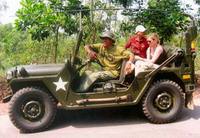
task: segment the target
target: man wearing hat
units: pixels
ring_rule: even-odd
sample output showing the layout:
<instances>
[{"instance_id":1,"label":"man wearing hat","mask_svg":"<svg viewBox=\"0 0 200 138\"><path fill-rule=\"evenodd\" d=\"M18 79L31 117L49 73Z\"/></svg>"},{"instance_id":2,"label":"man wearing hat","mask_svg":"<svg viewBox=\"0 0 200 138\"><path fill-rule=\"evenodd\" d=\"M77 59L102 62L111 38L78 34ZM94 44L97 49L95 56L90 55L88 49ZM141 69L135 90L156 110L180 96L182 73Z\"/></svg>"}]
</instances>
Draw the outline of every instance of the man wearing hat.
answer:
<instances>
[{"instance_id":1,"label":"man wearing hat","mask_svg":"<svg viewBox=\"0 0 200 138\"><path fill-rule=\"evenodd\" d=\"M91 74L92 78L107 80L119 77L120 70L122 65L122 62L125 58L128 62L129 61L125 67L125 70L127 65L127 69L130 70L129 65L130 64L133 62L134 58L134 56L130 51L126 50L122 47L117 47L115 44L115 38L114 34L110 31L106 31L108 32L104 32L100 37L102 39L102 43L98 44L94 44L88 45L85 46L85 50L88 54L91 59L97 60L99 64L103 67L103 71L95 72Z\"/></svg>"},{"instance_id":2,"label":"man wearing hat","mask_svg":"<svg viewBox=\"0 0 200 138\"><path fill-rule=\"evenodd\" d=\"M146 40L145 34L146 28L144 26L140 25L138 25L135 30L135 32L136 34L131 37L130 38L125 46L126 50L127 49L129 48L134 54L135 55L139 56L143 58L146 58L146 51L149 46L148 45L147 38Z\"/></svg>"}]
</instances>

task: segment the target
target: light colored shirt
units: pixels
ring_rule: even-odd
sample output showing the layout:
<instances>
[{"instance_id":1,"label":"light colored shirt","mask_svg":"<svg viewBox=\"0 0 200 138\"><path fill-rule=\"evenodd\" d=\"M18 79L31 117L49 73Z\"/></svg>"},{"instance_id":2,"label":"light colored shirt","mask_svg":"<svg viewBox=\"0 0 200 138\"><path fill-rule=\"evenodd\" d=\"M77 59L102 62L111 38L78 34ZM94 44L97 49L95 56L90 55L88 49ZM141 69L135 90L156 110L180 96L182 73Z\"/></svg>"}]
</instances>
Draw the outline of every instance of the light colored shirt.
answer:
<instances>
[{"instance_id":1,"label":"light colored shirt","mask_svg":"<svg viewBox=\"0 0 200 138\"><path fill-rule=\"evenodd\" d=\"M157 59L158 60L160 56L163 52L163 47L160 45L159 45L154 49L150 47L147 49L147 60L148 60L152 63L156 63Z\"/></svg>"}]
</instances>

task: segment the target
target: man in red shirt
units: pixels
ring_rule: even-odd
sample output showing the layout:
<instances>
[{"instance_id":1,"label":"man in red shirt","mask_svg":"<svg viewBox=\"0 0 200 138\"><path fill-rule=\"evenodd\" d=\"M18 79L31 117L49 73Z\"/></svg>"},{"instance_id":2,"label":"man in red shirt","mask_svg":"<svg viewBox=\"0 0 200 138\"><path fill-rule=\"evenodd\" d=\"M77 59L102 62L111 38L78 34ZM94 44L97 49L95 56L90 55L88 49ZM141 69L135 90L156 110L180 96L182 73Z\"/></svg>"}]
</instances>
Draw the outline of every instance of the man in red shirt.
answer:
<instances>
[{"instance_id":1,"label":"man in red shirt","mask_svg":"<svg viewBox=\"0 0 200 138\"><path fill-rule=\"evenodd\" d=\"M144 26L140 25L138 25L135 30L135 32L136 34L131 37L130 38L125 46L126 49L130 48L129 49L135 54L133 55L137 55L143 58L146 58L146 51L149 46L148 47L148 43L147 40L145 36L145 32L146 30Z\"/></svg>"}]
</instances>

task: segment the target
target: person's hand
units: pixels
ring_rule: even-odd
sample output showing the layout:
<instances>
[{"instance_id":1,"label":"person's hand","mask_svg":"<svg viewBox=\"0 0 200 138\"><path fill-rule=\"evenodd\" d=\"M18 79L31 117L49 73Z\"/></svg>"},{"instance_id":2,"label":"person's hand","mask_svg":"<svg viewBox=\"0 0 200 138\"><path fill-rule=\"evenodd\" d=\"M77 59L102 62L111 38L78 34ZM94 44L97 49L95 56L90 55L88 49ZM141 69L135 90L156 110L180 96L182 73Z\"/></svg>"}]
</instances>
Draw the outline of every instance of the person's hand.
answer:
<instances>
[{"instance_id":1,"label":"person's hand","mask_svg":"<svg viewBox=\"0 0 200 138\"><path fill-rule=\"evenodd\" d=\"M135 59L137 60L141 60L144 61L145 59L140 57L140 56L135 55Z\"/></svg>"},{"instance_id":2,"label":"person's hand","mask_svg":"<svg viewBox=\"0 0 200 138\"><path fill-rule=\"evenodd\" d=\"M97 57L97 53L91 50L90 50L88 54L91 59L96 59Z\"/></svg>"},{"instance_id":3,"label":"person's hand","mask_svg":"<svg viewBox=\"0 0 200 138\"><path fill-rule=\"evenodd\" d=\"M133 63L129 61L128 61L125 66L125 74L127 75L131 73L133 72L131 71L133 71L135 67Z\"/></svg>"}]
</instances>

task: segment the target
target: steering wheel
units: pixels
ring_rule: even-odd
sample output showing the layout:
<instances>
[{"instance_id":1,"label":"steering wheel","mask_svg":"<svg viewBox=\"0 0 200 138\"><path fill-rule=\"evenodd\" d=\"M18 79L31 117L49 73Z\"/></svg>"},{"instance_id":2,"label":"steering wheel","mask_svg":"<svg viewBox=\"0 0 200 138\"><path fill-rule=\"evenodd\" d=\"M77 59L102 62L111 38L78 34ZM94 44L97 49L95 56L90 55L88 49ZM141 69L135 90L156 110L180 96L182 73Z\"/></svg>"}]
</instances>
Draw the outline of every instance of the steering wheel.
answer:
<instances>
[{"instance_id":1,"label":"steering wheel","mask_svg":"<svg viewBox=\"0 0 200 138\"><path fill-rule=\"evenodd\" d=\"M78 64L80 65L77 69L77 71L79 71L86 66L92 62L94 62L90 59L87 59L83 62L82 63L83 59L79 58L79 59L81 63L82 64Z\"/></svg>"}]
</instances>

